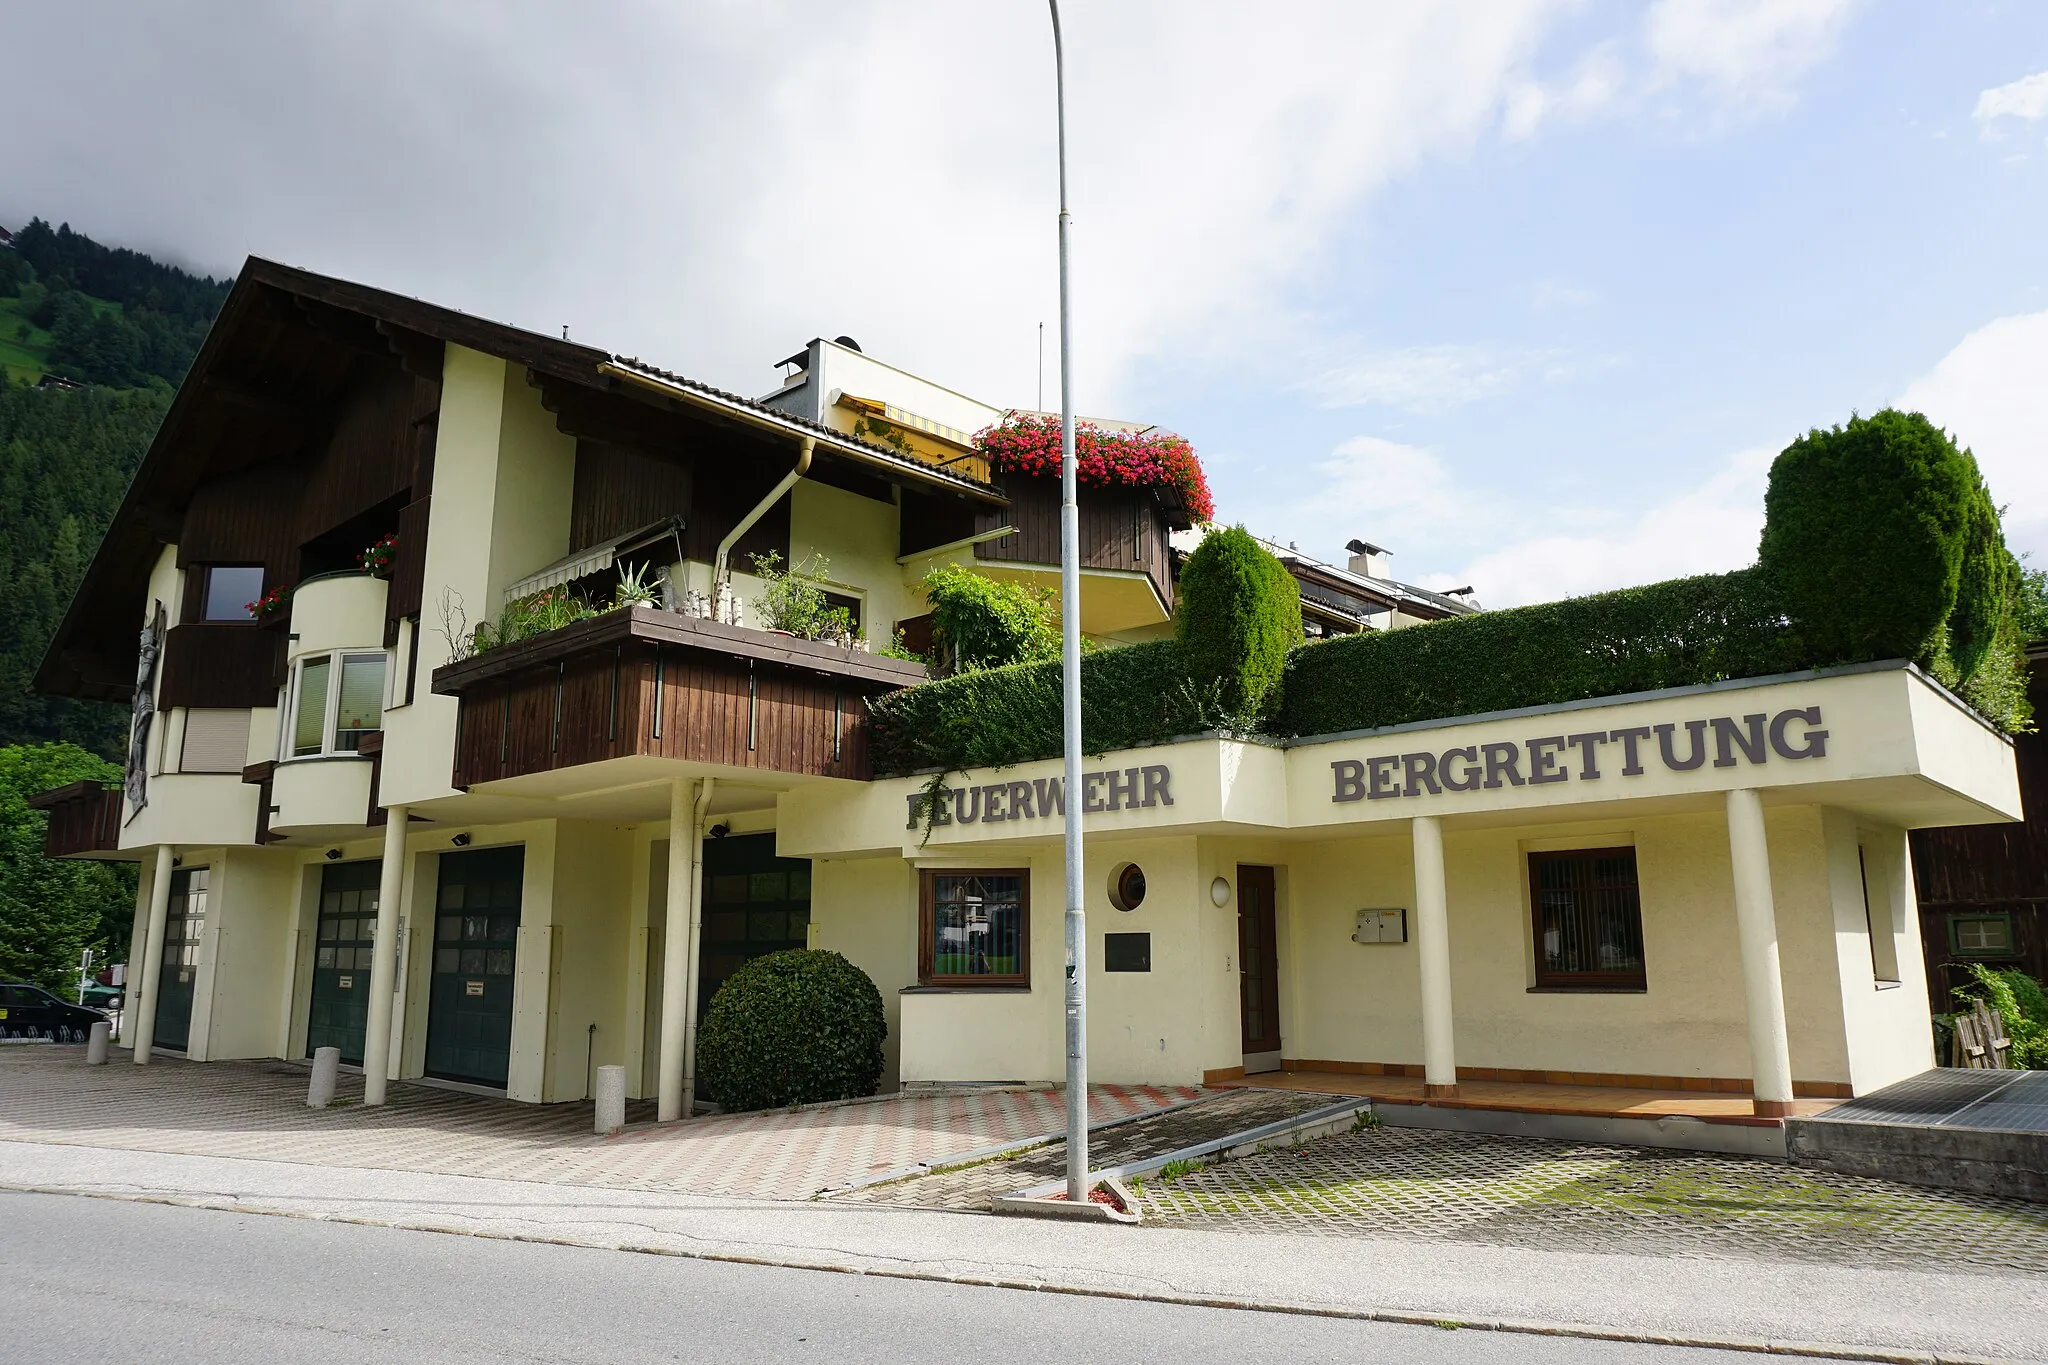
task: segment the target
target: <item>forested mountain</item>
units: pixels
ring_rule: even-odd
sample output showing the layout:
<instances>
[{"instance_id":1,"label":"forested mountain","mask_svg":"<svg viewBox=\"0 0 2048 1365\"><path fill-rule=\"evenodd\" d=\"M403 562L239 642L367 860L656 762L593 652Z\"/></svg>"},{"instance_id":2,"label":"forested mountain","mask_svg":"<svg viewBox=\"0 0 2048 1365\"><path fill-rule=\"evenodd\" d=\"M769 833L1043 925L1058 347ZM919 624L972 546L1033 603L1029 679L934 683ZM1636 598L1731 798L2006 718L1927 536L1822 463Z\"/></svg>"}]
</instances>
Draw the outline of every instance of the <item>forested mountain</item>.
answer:
<instances>
[{"instance_id":1,"label":"forested mountain","mask_svg":"<svg viewBox=\"0 0 2048 1365\"><path fill-rule=\"evenodd\" d=\"M198 277L134 251L105 246L82 234L35 219L14 235L14 250L0 249L0 358L9 374L0 387L0 653L0 745L65 739L112 758L120 755L126 720L122 707L35 696L28 682L179 383L231 283ZM30 386L45 373L74 381L79 387Z\"/></svg>"}]
</instances>

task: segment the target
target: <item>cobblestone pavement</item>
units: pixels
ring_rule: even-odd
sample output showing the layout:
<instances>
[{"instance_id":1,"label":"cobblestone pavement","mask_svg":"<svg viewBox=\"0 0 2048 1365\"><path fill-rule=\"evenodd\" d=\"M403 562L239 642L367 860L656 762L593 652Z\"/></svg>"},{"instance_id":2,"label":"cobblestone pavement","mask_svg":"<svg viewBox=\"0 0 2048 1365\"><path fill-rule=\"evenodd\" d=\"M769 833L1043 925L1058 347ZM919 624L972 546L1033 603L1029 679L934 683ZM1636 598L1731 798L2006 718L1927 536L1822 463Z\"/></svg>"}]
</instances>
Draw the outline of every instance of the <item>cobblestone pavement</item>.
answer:
<instances>
[{"instance_id":1,"label":"cobblestone pavement","mask_svg":"<svg viewBox=\"0 0 2048 1365\"><path fill-rule=\"evenodd\" d=\"M453 1174L684 1193L799 1199L892 1170L1056 1132L1064 1125L1063 1097L1056 1091L1013 1088L918 1092L832 1106L699 1118L687 1124L653 1126L651 1103L631 1106L628 1119L642 1124L610 1139L593 1136L591 1104L532 1105L394 1081L384 1108L363 1108L360 1075L342 1075L336 1107L317 1111L305 1107L306 1068L276 1061L190 1063L162 1056L139 1068L118 1050L106 1067L84 1067L82 1047L40 1044L0 1047L0 1139ZM1188 1088L1091 1086L1091 1121L1099 1123L1180 1103L1201 1092Z\"/></svg>"},{"instance_id":2,"label":"cobblestone pavement","mask_svg":"<svg viewBox=\"0 0 2048 1365\"><path fill-rule=\"evenodd\" d=\"M1217 1094L1196 1103L1106 1129L1090 1137L1090 1168L1100 1170L1175 1151L1342 1102L1327 1095L1243 1090ZM1006 1160L987 1160L927 1175L869 1186L837 1197L846 1201L965 1211L988 1211L994 1199L1065 1175L1065 1141L1057 1141Z\"/></svg>"},{"instance_id":3,"label":"cobblestone pavement","mask_svg":"<svg viewBox=\"0 0 2048 1365\"><path fill-rule=\"evenodd\" d=\"M1767 1160L1404 1128L1378 1128L1283 1148L1165 1180L1147 1179L1138 1190L1147 1225L1487 1243L1555 1250L1978 1272L2048 1271L2048 1206L1815 1171Z\"/></svg>"}]
</instances>

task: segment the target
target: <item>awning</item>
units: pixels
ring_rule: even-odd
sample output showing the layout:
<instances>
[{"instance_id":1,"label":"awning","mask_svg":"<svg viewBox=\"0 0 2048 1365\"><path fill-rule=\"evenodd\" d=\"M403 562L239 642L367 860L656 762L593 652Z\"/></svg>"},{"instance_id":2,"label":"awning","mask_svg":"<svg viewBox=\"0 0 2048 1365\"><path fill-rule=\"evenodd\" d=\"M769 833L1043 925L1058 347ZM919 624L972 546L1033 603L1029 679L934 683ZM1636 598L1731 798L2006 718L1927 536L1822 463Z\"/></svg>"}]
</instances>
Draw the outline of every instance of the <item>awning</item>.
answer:
<instances>
[{"instance_id":1,"label":"awning","mask_svg":"<svg viewBox=\"0 0 2048 1365\"><path fill-rule=\"evenodd\" d=\"M508 602L531 596L548 588L572 582L612 567L618 557L642 548L671 535L679 535L685 520L678 516L663 519L573 553L509 585L504 592L504 599Z\"/></svg>"}]
</instances>

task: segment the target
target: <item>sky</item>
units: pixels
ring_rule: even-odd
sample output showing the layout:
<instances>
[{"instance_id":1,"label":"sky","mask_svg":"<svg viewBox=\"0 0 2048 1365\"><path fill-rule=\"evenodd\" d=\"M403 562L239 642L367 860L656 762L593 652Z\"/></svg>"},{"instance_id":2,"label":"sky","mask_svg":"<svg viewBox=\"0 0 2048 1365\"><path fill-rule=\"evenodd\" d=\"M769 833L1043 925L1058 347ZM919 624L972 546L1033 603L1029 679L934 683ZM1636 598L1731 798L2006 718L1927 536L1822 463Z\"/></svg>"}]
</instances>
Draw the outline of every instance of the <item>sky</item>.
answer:
<instances>
[{"instance_id":1,"label":"sky","mask_svg":"<svg viewBox=\"0 0 2048 1365\"><path fill-rule=\"evenodd\" d=\"M1076 408L1181 431L1205 459L1222 519L1331 560L1356 536L1393 549L1396 576L1501 607L1752 562L1770 458L1801 432L1894 404L1923 411L1978 455L2015 548L2048 560L2048 5L2022 0L1489 0L1255 4L1067 0ZM1044 8L1030 0L702 0L696 4L379 2L229 7L175 0L8 6L16 135L0 146L0 223L41 217L220 276L254 253L577 339L746 393L774 387L777 361L814 336L854 335L869 353L999 405L1037 406L1039 324L1047 329L1046 404L1057 405L1057 200L1051 39Z\"/></svg>"}]
</instances>

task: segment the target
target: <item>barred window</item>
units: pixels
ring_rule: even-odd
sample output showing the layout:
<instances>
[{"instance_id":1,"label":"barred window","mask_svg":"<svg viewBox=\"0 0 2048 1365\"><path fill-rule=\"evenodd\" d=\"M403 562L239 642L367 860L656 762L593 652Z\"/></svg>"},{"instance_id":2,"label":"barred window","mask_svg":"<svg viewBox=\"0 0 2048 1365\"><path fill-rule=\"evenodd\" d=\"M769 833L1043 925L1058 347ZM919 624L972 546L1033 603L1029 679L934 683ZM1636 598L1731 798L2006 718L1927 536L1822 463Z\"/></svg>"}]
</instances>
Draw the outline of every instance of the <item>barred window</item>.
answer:
<instances>
[{"instance_id":1,"label":"barred window","mask_svg":"<svg viewBox=\"0 0 2048 1365\"><path fill-rule=\"evenodd\" d=\"M1024 869L926 870L921 873L920 940L920 982L927 985L1029 985L1029 933L1028 872Z\"/></svg>"},{"instance_id":2,"label":"barred window","mask_svg":"<svg viewBox=\"0 0 2048 1365\"><path fill-rule=\"evenodd\" d=\"M1633 847L1531 853L1529 859L1537 987L1541 988L1646 989L1646 982L1636 856Z\"/></svg>"}]
</instances>

